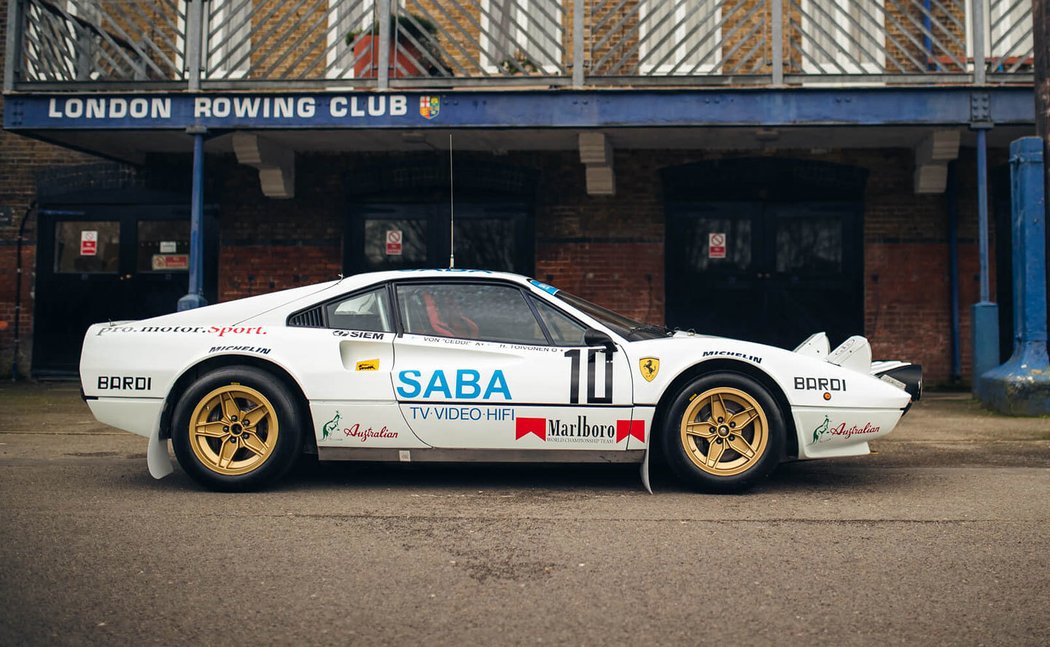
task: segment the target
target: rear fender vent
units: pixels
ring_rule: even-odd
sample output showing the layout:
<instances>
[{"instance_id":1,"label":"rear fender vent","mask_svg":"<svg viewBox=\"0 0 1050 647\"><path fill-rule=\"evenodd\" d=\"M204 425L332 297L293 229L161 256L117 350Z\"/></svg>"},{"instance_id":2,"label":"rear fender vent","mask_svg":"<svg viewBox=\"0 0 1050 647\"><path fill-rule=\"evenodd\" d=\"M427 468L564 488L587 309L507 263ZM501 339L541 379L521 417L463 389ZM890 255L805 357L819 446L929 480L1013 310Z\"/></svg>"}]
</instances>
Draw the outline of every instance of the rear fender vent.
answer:
<instances>
[{"instance_id":1,"label":"rear fender vent","mask_svg":"<svg viewBox=\"0 0 1050 647\"><path fill-rule=\"evenodd\" d=\"M324 327L322 308L319 306L291 315L288 320L288 326L295 327L313 327L317 328Z\"/></svg>"}]
</instances>

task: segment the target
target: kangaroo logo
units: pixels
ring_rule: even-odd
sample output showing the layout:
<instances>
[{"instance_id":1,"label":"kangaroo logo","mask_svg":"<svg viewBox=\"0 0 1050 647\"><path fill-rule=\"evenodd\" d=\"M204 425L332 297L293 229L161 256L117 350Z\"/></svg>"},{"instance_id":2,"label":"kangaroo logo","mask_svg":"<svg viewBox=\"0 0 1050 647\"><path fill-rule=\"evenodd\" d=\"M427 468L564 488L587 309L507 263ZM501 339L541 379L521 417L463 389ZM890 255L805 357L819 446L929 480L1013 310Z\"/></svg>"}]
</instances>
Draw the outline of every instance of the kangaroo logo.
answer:
<instances>
[{"instance_id":1,"label":"kangaroo logo","mask_svg":"<svg viewBox=\"0 0 1050 647\"><path fill-rule=\"evenodd\" d=\"M322 439L327 439L338 427L340 417L340 413L337 411L334 418L324 424L322 428Z\"/></svg>"},{"instance_id":2,"label":"kangaroo logo","mask_svg":"<svg viewBox=\"0 0 1050 647\"><path fill-rule=\"evenodd\" d=\"M830 422L827 414L823 423L814 430L812 439L811 444L815 444L820 441L823 435L828 432Z\"/></svg>"}]
</instances>

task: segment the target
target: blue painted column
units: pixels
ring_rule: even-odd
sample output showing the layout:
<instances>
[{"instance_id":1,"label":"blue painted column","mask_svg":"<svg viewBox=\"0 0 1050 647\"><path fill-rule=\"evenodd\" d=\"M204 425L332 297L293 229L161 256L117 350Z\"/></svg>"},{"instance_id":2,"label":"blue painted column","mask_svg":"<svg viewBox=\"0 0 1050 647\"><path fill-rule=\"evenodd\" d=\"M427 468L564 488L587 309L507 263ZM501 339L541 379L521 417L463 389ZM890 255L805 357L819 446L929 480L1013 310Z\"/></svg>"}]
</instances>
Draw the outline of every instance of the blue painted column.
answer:
<instances>
[{"instance_id":1,"label":"blue painted column","mask_svg":"<svg viewBox=\"0 0 1050 647\"><path fill-rule=\"evenodd\" d=\"M973 361L972 370L972 390L976 395L980 376L999 365L999 338L998 305L990 301L989 276L989 240L987 174L987 127L976 128L977 144L978 233L979 243L980 280L980 301L971 307L972 320L971 333Z\"/></svg>"},{"instance_id":2,"label":"blue painted column","mask_svg":"<svg viewBox=\"0 0 1050 647\"><path fill-rule=\"evenodd\" d=\"M1034 416L1050 414L1050 364L1047 353L1046 233L1042 140L1038 137L1025 137L1011 143L1010 150L1011 178L1011 213L1013 257L1012 270L1014 301L1014 350L1010 360L1001 366L980 376L977 395L986 406L1002 413Z\"/></svg>"},{"instance_id":3,"label":"blue painted column","mask_svg":"<svg viewBox=\"0 0 1050 647\"><path fill-rule=\"evenodd\" d=\"M194 137L194 145L191 208L191 231L189 269L189 292L178 300L177 311L188 310L208 305L203 295L203 174L204 154L203 150L205 129L201 127L191 127L186 131Z\"/></svg>"}]
</instances>

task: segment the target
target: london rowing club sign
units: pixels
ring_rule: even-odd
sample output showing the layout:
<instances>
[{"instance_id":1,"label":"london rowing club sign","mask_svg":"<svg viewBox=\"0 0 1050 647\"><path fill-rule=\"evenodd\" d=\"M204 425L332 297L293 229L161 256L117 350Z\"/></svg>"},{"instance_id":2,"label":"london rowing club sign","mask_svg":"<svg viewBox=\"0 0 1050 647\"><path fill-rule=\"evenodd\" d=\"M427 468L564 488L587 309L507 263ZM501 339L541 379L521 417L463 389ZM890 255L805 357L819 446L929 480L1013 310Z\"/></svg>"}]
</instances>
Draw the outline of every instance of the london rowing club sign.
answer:
<instances>
[{"instance_id":1,"label":"london rowing club sign","mask_svg":"<svg viewBox=\"0 0 1050 647\"><path fill-rule=\"evenodd\" d=\"M435 121L440 115L441 97L437 95L371 94L356 95L322 95L306 94L284 95L180 95L158 96L67 95L8 99L22 103L15 126L57 128L180 128L193 125L217 127L246 126L256 127L337 126L411 126Z\"/></svg>"},{"instance_id":2,"label":"london rowing club sign","mask_svg":"<svg viewBox=\"0 0 1050 647\"><path fill-rule=\"evenodd\" d=\"M36 94L5 94L4 128L17 131L78 130L179 130L194 126L216 129L359 129L468 128L557 128L705 126L880 125L969 125L972 90L968 88L765 89L555 90L410 92L296 92L262 93L215 92ZM997 88L988 92L996 125L1033 124L1034 114L1030 88Z\"/></svg>"}]
</instances>

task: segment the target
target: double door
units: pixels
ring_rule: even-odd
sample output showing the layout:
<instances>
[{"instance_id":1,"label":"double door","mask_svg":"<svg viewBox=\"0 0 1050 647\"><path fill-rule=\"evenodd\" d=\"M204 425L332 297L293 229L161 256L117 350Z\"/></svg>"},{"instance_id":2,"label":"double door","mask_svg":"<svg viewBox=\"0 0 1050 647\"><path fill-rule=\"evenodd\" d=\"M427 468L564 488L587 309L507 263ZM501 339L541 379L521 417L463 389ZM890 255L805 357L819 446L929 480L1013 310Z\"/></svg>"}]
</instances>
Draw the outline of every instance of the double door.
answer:
<instances>
[{"instance_id":1,"label":"double door","mask_svg":"<svg viewBox=\"0 0 1050 647\"><path fill-rule=\"evenodd\" d=\"M188 208L177 206L90 205L59 209L41 209L39 219L36 290L33 343L33 374L42 377L76 376L84 332L93 323L147 318L176 311L177 302L188 290L190 224Z\"/></svg>"},{"instance_id":2,"label":"double door","mask_svg":"<svg viewBox=\"0 0 1050 647\"><path fill-rule=\"evenodd\" d=\"M667 234L667 326L792 348L813 332L826 331L834 344L863 331L863 276L861 224L862 204L850 202L682 202L669 204Z\"/></svg>"}]
</instances>

